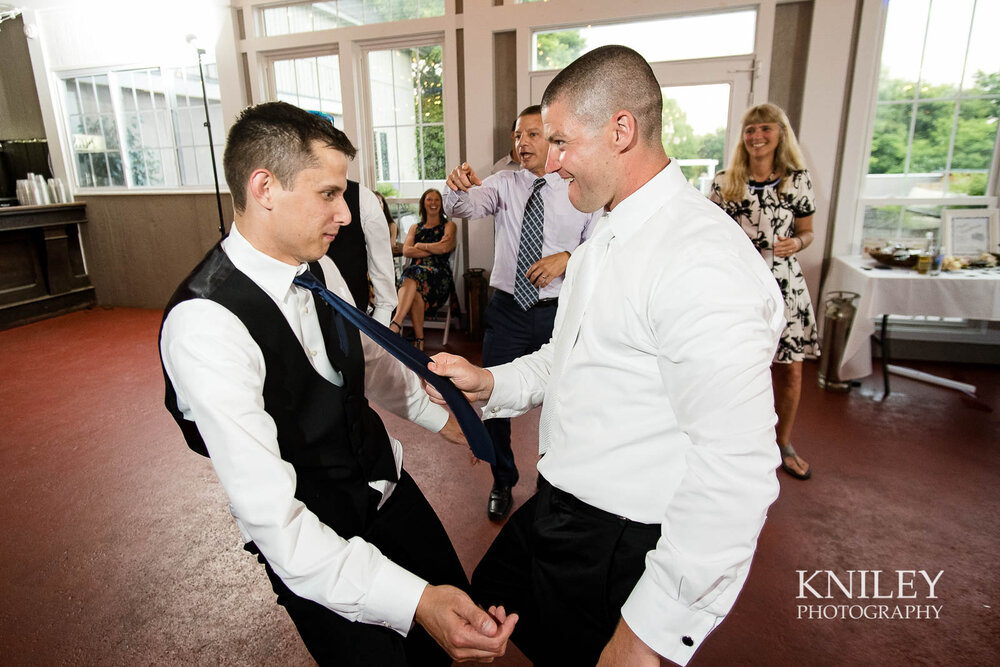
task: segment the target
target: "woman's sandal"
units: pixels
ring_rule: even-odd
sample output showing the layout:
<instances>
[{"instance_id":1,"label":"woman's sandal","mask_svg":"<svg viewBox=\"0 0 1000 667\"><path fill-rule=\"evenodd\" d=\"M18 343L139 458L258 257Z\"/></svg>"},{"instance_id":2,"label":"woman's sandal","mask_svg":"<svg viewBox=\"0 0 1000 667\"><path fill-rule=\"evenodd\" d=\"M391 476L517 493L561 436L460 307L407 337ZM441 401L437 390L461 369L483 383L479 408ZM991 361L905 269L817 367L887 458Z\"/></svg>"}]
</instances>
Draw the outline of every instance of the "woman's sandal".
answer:
<instances>
[{"instance_id":1,"label":"woman's sandal","mask_svg":"<svg viewBox=\"0 0 1000 667\"><path fill-rule=\"evenodd\" d=\"M389 328L391 331L394 324L397 328L396 333L400 335L402 335L402 325L393 320L389 323Z\"/></svg>"},{"instance_id":2,"label":"woman's sandal","mask_svg":"<svg viewBox=\"0 0 1000 667\"><path fill-rule=\"evenodd\" d=\"M786 464L784 459L790 457L799 458L791 444L786 445L779 445L779 447L782 459L781 467L785 472L794 477L801 480L807 480L811 478L812 471L810 466L804 473L800 473L790 466Z\"/></svg>"},{"instance_id":3,"label":"woman's sandal","mask_svg":"<svg viewBox=\"0 0 1000 667\"><path fill-rule=\"evenodd\" d=\"M424 338L420 337L421 338L415 338L413 339L414 345L418 349L422 351L424 350Z\"/></svg>"}]
</instances>

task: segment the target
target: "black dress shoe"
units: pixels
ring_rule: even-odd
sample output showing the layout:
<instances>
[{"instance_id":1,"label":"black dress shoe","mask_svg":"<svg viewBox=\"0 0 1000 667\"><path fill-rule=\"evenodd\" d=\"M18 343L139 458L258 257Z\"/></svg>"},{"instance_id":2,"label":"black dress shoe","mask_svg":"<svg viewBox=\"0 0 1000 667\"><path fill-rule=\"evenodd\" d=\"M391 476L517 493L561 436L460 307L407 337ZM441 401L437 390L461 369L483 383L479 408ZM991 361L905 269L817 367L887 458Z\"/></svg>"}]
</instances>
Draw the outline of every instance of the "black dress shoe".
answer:
<instances>
[{"instance_id":1,"label":"black dress shoe","mask_svg":"<svg viewBox=\"0 0 1000 667\"><path fill-rule=\"evenodd\" d=\"M513 502L511 487L494 486L489 497L488 510L488 518L493 521L501 521L508 515L512 508Z\"/></svg>"}]
</instances>

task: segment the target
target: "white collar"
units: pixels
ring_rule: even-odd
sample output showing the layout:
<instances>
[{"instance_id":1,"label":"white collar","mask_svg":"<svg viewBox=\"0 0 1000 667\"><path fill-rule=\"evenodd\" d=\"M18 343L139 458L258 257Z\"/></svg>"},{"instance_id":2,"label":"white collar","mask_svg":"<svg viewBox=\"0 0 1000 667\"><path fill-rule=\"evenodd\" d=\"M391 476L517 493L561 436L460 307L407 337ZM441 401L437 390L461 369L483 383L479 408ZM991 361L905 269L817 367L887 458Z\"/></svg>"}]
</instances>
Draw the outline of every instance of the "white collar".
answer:
<instances>
[{"instance_id":1,"label":"white collar","mask_svg":"<svg viewBox=\"0 0 1000 667\"><path fill-rule=\"evenodd\" d=\"M672 159L665 167L637 190L623 200L609 213L607 224L614 225L614 236L622 242L638 231L653 214L663 206L664 202L676 195L680 190L688 184L676 160Z\"/></svg>"},{"instance_id":2,"label":"white collar","mask_svg":"<svg viewBox=\"0 0 1000 667\"><path fill-rule=\"evenodd\" d=\"M277 301L284 301L292 285L293 279L309 268L307 264L291 265L280 261L256 249L239 231L234 221L228 236L222 241L222 247L236 268L245 274L273 298Z\"/></svg>"},{"instance_id":3,"label":"white collar","mask_svg":"<svg viewBox=\"0 0 1000 667\"><path fill-rule=\"evenodd\" d=\"M533 185L539 178L544 178L548 186L552 186L564 179L555 172L550 172L545 174L541 177L536 176L532 171L522 168L514 172L515 178L526 181L529 185Z\"/></svg>"}]
</instances>

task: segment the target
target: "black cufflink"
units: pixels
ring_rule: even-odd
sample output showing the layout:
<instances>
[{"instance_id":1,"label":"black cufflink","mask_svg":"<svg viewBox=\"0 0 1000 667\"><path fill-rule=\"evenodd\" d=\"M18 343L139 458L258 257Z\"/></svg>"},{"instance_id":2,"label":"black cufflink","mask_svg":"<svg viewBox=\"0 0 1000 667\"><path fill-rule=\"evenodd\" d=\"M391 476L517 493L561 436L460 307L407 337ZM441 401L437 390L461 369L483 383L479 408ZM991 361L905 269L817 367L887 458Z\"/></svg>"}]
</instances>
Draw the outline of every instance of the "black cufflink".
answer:
<instances>
[{"instance_id":1,"label":"black cufflink","mask_svg":"<svg viewBox=\"0 0 1000 667\"><path fill-rule=\"evenodd\" d=\"M690 647L694 645L694 643L693 639L689 636L683 636L681 642L686 646Z\"/></svg>"}]
</instances>

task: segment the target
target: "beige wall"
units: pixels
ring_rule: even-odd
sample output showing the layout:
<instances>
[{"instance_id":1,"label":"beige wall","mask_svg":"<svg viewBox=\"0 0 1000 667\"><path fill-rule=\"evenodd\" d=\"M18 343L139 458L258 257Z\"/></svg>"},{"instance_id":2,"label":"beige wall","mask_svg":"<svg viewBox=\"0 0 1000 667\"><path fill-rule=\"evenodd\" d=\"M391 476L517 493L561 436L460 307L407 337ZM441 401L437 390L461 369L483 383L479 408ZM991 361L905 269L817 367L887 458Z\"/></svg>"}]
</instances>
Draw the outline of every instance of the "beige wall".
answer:
<instances>
[{"instance_id":1,"label":"beige wall","mask_svg":"<svg viewBox=\"0 0 1000 667\"><path fill-rule=\"evenodd\" d=\"M82 232L88 271L96 292L99 305L156 308L164 307L175 288L219 238L217 205L214 193L201 194L121 195L80 196L77 201L86 201L88 221ZM227 230L232 218L231 197L223 194L223 209Z\"/></svg>"},{"instance_id":2,"label":"beige wall","mask_svg":"<svg viewBox=\"0 0 1000 667\"><path fill-rule=\"evenodd\" d=\"M0 139L45 139L45 132L27 42L24 32L22 17L4 22L0 35L0 83Z\"/></svg>"},{"instance_id":3,"label":"beige wall","mask_svg":"<svg viewBox=\"0 0 1000 667\"><path fill-rule=\"evenodd\" d=\"M517 106L517 64L516 31L494 32L494 66L493 70L495 107L494 118L494 159L498 159L511 149L510 127L520 110Z\"/></svg>"},{"instance_id":4,"label":"beige wall","mask_svg":"<svg viewBox=\"0 0 1000 667\"><path fill-rule=\"evenodd\" d=\"M782 107L788 116L793 129L798 133L801 118L802 98L807 66L813 4L811 0L781 4L776 7L773 46L771 59L769 85L769 101Z\"/></svg>"}]
</instances>

